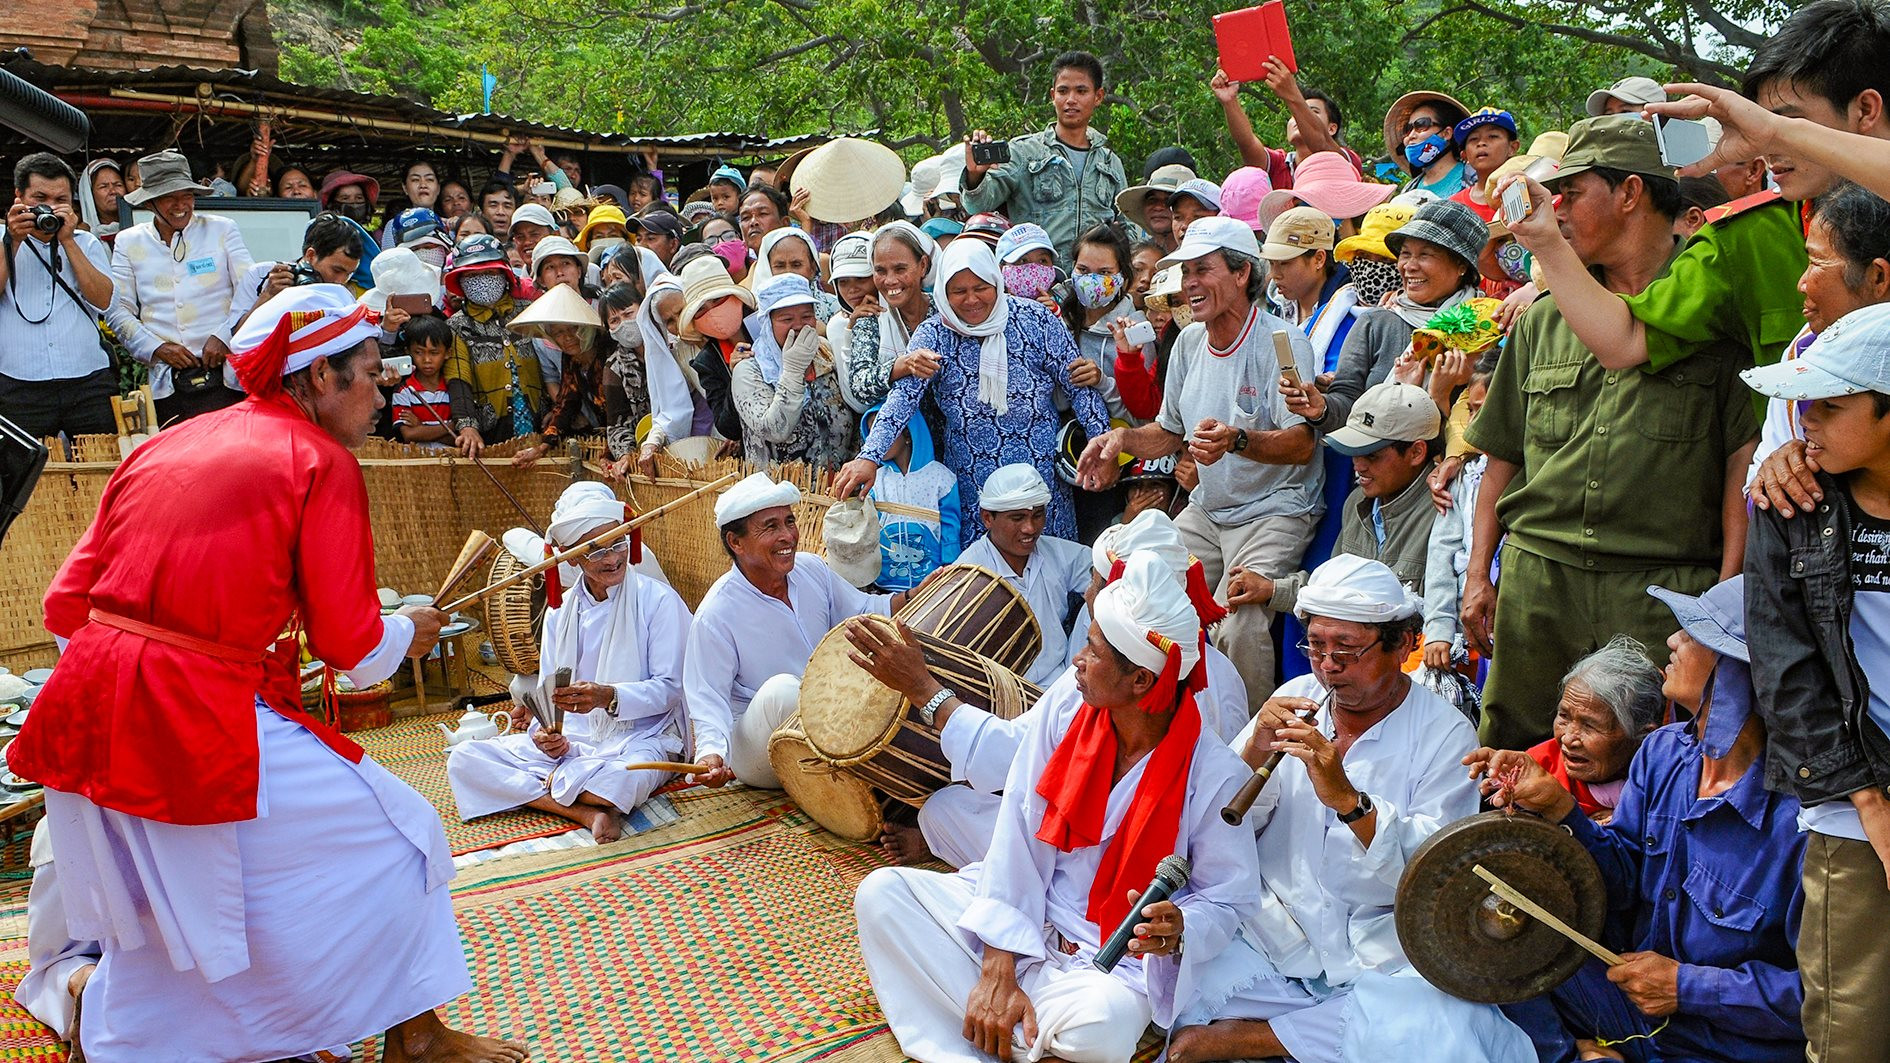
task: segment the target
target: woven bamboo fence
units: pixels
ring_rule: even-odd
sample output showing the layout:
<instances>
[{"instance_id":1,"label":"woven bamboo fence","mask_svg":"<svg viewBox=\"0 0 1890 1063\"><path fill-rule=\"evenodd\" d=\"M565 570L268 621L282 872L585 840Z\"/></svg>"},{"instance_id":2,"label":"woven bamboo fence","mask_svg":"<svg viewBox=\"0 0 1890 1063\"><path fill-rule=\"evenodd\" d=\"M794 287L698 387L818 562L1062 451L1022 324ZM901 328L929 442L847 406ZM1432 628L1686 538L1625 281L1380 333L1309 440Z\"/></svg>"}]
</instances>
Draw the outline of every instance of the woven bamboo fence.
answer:
<instances>
[{"instance_id":1,"label":"woven bamboo fence","mask_svg":"<svg viewBox=\"0 0 1890 1063\"><path fill-rule=\"evenodd\" d=\"M375 543L377 584L408 593L434 593L472 529L482 530L496 538L525 521L487 477L456 454L373 439L358 451L368 492ZM0 665L16 671L53 664L56 646L43 627L42 598L57 569L95 516L104 487L120 460L116 436L90 436L74 441L67 460L49 463L33 495L0 546ZM606 479L640 512L655 508L731 471L746 475L755 470L738 460L713 460L695 465L662 456L655 476L612 481L606 476L601 444L581 441L525 470L512 467L510 456L522 443L489 446L481 460L543 527L559 494L576 479ZM645 527L643 540L658 558L670 582L692 609L730 564L713 521L713 496L709 496ZM821 553L823 516L833 500L824 495L825 475L795 464L768 470L778 479L796 482L805 498L797 509L804 551ZM928 511L883 507L922 515Z\"/></svg>"}]
</instances>

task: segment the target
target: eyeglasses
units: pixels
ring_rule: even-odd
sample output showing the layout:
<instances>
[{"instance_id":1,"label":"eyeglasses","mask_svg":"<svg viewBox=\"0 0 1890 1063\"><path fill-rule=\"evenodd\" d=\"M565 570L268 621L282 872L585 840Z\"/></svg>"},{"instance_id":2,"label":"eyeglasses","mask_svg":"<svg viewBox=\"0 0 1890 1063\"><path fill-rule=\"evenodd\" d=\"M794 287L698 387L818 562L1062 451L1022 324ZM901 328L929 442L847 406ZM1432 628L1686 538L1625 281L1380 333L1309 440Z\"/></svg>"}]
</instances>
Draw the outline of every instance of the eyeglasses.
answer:
<instances>
[{"instance_id":1,"label":"eyeglasses","mask_svg":"<svg viewBox=\"0 0 1890 1063\"><path fill-rule=\"evenodd\" d=\"M630 545L627 540L620 540L612 544L589 551L581 556L583 560L591 562L600 562L627 551Z\"/></svg>"},{"instance_id":2,"label":"eyeglasses","mask_svg":"<svg viewBox=\"0 0 1890 1063\"><path fill-rule=\"evenodd\" d=\"M1342 670L1348 668L1357 662L1370 651L1372 647L1358 650L1333 650L1315 649L1307 640L1301 640L1296 647L1306 655L1309 661L1315 665L1328 661L1335 667Z\"/></svg>"},{"instance_id":3,"label":"eyeglasses","mask_svg":"<svg viewBox=\"0 0 1890 1063\"><path fill-rule=\"evenodd\" d=\"M1417 117L1406 123L1403 128L1403 135L1408 136L1415 132L1427 131L1433 129L1442 128L1442 123L1431 117Z\"/></svg>"}]
</instances>

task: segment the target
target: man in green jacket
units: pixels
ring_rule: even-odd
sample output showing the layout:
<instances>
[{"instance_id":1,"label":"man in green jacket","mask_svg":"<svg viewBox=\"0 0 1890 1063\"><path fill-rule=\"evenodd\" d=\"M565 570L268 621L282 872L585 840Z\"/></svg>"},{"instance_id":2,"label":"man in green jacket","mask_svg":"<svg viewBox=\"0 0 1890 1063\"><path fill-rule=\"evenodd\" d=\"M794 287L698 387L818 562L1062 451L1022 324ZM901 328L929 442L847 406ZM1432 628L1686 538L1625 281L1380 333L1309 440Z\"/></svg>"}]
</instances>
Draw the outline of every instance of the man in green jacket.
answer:
<instances>
[{"instance_id":1,"label":"man in green jacket","mask_svg":"<svg viewBox=\"0 0 1890 1063\"><path fill-rule=\"evenodd\" d=\"M1069 271L1077 238L1090 229L1119 216L1114 199L1128 184L1120 158L1108 148L1106 136L1090 128L1090 119L1105 96L1101 62L1091 53L1076 51L1061 54L1052 63L1055 122L1043 131L1010 140L1010 162L982 166L974 160L974 146L992 142L986 130L975 130L966 147L961 189L965 209L970 213L997 212L1007 217L1013 225L1029 222L1043 226L1055 248L1059 266Z\"/></svg>"}]
</instances>

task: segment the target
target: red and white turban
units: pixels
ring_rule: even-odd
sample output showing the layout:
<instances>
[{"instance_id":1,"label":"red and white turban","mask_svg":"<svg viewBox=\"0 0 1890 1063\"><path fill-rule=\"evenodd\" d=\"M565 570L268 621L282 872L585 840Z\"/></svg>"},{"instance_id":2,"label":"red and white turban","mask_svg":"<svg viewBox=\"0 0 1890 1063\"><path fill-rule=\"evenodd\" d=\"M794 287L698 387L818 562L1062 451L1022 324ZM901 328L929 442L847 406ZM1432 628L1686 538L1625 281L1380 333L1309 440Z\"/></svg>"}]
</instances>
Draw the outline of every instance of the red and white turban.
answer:
<instances>
[{"instance_id":1,"label":"red and white turban","mask_svg":"<svg viewBox=\"0 0 1890 1063\"><path fill-rule=\"evenodd\" d=\"M1110 526L1099 535L1092 548L1093 569L1109 584L1121 577L1127 559L1136 554L1148 553L1158 557L1180 582L1196 608L1201 626L1207 628L1225 618L1226 611L1213 597L1202 563L1188 551L1177 526L1164 512L1146 508L1128 523Z\"/></svg>"},{"instance_id":2,"label":"red and white turban","mask_svg":"<svg viewBox=\"0 0 1890 1063\"><path fill-rule=\"evenodd\" d=\"M256 308L233 339L231 360L242 388L253 395L266 397L280 391L282 377L310 366L318 357L340 354L381 333L378 321L343 285L314 284L290 287Z\"/></svg>"},{"instance_id":3,"label":"red and white turban","mask_svg":"<svg viewBox=\"0 0 1890 1063\"><path fill-rule=\"evenodd\" d=\"M1165 563L1154 554L1144 553L1129 556L1121 576L1097 594L1093 614L1107 641L1135 664L1156 673L1160 680L1145 704L1163 711L1175 703L1176 690L1193 676L1202 658L1203 635L1195 608Z\"/></svg>"}]
</instances>

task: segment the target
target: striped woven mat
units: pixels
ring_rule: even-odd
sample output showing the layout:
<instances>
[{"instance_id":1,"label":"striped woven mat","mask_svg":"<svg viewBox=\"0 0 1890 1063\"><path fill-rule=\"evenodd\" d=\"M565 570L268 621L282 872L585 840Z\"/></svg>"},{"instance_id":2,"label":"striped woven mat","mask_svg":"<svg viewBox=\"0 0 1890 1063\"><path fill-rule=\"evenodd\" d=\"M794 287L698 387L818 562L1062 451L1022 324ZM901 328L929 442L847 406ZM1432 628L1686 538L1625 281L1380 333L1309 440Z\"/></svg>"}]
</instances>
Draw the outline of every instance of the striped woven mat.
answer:
<instances>
[{"instance_id":1,"label":"striped woven mat","mask_svg":"<svg viewBox=\"0 0 1890 1063\"><path fill-rule=\"evenodd\" d=\"M437 725L444 724L451 732L455 727L460 715L452 712L399 719L385 727L349 733L373 758L428 799L439 812L454 856L575 829L571 822L533 809L495 814L465 824L461 820L445 774L446 742Z\"/></svg>"}]
</instances>

